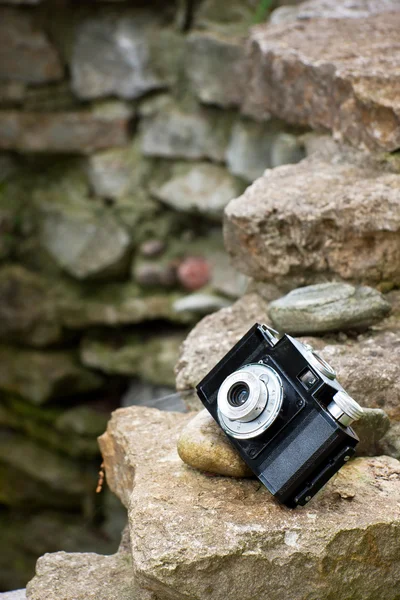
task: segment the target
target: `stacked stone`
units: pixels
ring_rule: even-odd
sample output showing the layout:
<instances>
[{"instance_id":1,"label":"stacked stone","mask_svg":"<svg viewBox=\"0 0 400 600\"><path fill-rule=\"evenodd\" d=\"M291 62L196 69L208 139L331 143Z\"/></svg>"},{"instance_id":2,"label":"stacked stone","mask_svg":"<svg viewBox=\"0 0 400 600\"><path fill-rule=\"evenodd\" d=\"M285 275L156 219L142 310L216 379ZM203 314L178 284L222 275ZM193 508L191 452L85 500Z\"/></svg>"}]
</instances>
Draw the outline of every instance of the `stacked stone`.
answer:
<instances>
[{"instance_id":1,"label":"stacked stone","mask_svg":"<svg viewBox=\"0 0 400 600\"><path fill-rule=\"evenodd\" d=\"M236 267L253 280L249 291L233 305L202 319L184 342L176 369L178 389L190 390L257 320L305 337L335 368L345 389L364 406L366 415L358 431L363 438L358 457L345 466L305 509L293 510L278 506L257 481L243 478L249 475L216 426L200 412L196 417L134 407L115 412L101 441L109 485L128 509L130 537L108 564L100 557L55 554L39 560L35 579L28 586L29 599L58 598L55 582L61 585L65 598L85 598L88 588L105 600L116 595L151 600L168 598L266 600L290 599L363 600L377 597L394 600L399 594L400 510L400 292L400 207L397 195L400 186L397 85L399 7L397 2L332 2L309 0L299 7L281 9L272 15L271 24L254 29L250 38L249 85L242 109L260 117L270 112L293 122L332 130L338 142L325 135L309 140L316 153L299 164L269 170L225 209L225 241ZM104 588L104 569L111 574L120 573L119 581ZM71 592L68 585L79 573L80 578ZM204 471L235 477L207 477ZM94 580L84 574L102 569ZM184 465L177 453L181 455L192 467ZM132 568L121 569L128 559Z\"/></svg>"},{"instance_id":2,"label":"stacked stone","mask_svg":"<svg viewBox=\"0 0 400 600\"><path fill-rule=\"evenodd\" d=\"M0 0L0 446L0 516L3 534L0 548L0 588L19 587L32 575L36 555L61 548L113 550L115 536L107 520L109 500L94 500L99 458L96 437L104 430L109 412L120 404L121 394L132 377L140 389L160 391L174 387L173 366L188 328L206 314L229 305L246 289L247 277L232 269L223 246L221 224L224 206L268 167L299 160L305 155L303 129L266 115L258 122L241 114L247 71L244 46L249 25L262 16L257 1L233 2L222 10L215 0L172 2L54 3L49 0ZM105 526L89 529L82 522L96 523L106 517ZM46 531L38 545L36 531Z\"/></svg>"}]
</instances>

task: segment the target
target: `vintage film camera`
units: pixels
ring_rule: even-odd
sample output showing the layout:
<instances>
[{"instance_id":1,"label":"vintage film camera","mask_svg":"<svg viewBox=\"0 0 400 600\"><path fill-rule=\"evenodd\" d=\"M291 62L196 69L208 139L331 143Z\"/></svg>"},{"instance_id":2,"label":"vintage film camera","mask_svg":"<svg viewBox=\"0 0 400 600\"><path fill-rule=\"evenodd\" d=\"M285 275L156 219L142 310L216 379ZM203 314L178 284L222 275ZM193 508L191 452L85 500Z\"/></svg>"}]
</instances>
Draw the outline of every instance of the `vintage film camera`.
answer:
<instances>
[{"instance_id":1,"label":"vintage film camera","mask_svg":"<svg viewBox=\"0 0 400 600\"><path fill-rule=\"evenodd\" d=\"M359 439L350 426L352 422L361 417L363 410L344 390L337 380L334 370L311 347L288 335L284 335L279 339L277 332L267 326L255 324L196 387L197 393L204 405L226 434L250 468L278 501L289 507L305 505L324 484L333 476L354 453Z\"/></svg>"}]
</instances>

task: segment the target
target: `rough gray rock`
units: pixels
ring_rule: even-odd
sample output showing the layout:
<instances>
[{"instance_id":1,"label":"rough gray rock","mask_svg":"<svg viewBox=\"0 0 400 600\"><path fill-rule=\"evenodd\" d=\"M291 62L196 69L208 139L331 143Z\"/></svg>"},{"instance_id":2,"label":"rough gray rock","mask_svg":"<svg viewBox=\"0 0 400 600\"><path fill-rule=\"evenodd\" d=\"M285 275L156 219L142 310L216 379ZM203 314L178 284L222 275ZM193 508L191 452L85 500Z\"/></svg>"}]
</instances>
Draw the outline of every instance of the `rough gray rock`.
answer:
<instances>
[{"instance_id":1,"label":"rough gray rock","mask_svg":"<svg viewBox=\"0 0 400 600\"><path fill-rule=\"evenodd\" d=\"M228 254L224 251L213 251L210 260L212 263L212 268L211 287L218 293L220 293L230 298L236 299L242 296L246 291L249 281L247 277L235 269L231 264Z\"/></svg>"},{"instance_id":2,"label":"rough gray rock","mask_svg":"<svg viewBox=\"0 0 400 600\"><path fill-rule=\"evenodd\" d=\"M121 600L157 600L152 593L137 589L134 578L129 546L129 536L125 536L117 554L106 556L93 553L73 553L59 552L52 554L47 554L38 560L35 578L28 584L26 592L28 600L57 600L61 597L65 600L110 600L114 598Z\"/></svg>"},{"instance_id":3,"label":"rough gray rock","mask_svg":"<svg viewBox=\"0 0 400 600\"><path fill-rule=\"evenodd\" d=\"M173 292L168 293L164 291L151 293L146 293L133 283L108 283L102 285L93 283L84 287L66 286L60 290L57 304L59 309L61 322L68 328L81 330L96 325L113 326L135 324L148 321L155 321L159 320L180 323L193 323L193 316L184 311L177 312L174 307L175 302L184 297L181 293Z\"/></svg>"},{"instance_id":4,"label":"rough gray rock","mask_svg":"<svg viewBox=\"0 0 400 600\"><path fill-rule=\"evenodd\" d=\"M73 88L79 98L90 99L114 95L127 99L137 98L148 92L163 88L174 81L182 47L181 39L173 32L161 28L163 16L160 12L139 9L134 10L100 12L96 17L92 16L79 24L73 46L71 66Z\"/></svg>"},{"instance_id":5,"label":"rough gray rock","mask_svg":"<svg viewBox=\"0 0 400 600\"><path fill-rule=\"evenodd\" d=\"M362 18L312 18L254 28L250 36L251 54L249 59L251 66L250 80L246 89L245 112L260 118L267 112L293 123L332 130L335 135L363 148L392 151L400 148L400 130L399 123L400 107L397 90L398 82L395 76L389 76L399 69L400 55L397 49L397 34L400 22L399 6L396 2L396 11L372 15Z\"/></svg>"},{"instance_id":6,"label":"rough gray rock","mask_svg":"<svg viewBox=\"0 0 400 600\"><path fill-rule=\"evenodd\" d=\"M304 151L300 137L289 133L282 133L282 123L272 120L261 123L243 119L235 123L226 154L227 165L231 173L252 182L263 174L266 168L275 167L284 164L295 163L304 157Z\"/></svg>"},{"instance_id":7,"label":"rough gray rock","mask_svg":"<svg viewBox=\"0 0 400 600\"><path fill-rule=\"evenodd\" d=\"M236 178L231 175L222 167L206 163L199 163L194 165L178 164L173 165L171 178L159 187L153 189L153 195L158 199L178 211L200 214L218 221L222 220L223 211L228 202L242 192L243 186Z\"/></svg>"},{"instance_id":8,"label":"rough gray rock","mask_svg":"<svg viewBox=\"0 0 400 600\"><path fill-rule=\"evenodd\" d=\"M386 454L400 460L400 422L393 422L391 426L387 433L380 441L380 452Z\"/></svg>"},{"instance_id":9,"label":"rough gray rock","mask_svg":"<svg viewBox=\"0 0 400 600\"><path fill-rule=\"evenodd\" d=\"M153 384L174 387L174 366L177 360L180 346L185 336L180 333L164 334L147 339L140 335L123 335L86 336L81 343L81 360L84 365L111 374L120 374L128 376L134 376Z\"/></svg>"},{"instance_id":10,"label":"rough gray rock","mask_svg":"<svg viewBox=\"0 0 400 600\"><path fill-rule=\"evenodd\" d=\"M196 9L194 13L194 27L200 29L220 31L233 31L245 33L249 25L253 23L259 6L258 0L233 0L226 5L222 5L219 0L204 0Z\"/></svg>"},{"instance_id":11,"label":"rough gray rock","mask_svg":"<svg viewBox=\"0 0 400 600\"><path fill-rule=\"evenodd\" d=\"M48 352L22 349L1 344L0 349L1 368L0 373L0 389L4 392L21 396L35 404L42 404L54 397L72 396L81 393L90 392L100 388L104 382L102 378L80 365L75 354L68 351L55 350Z\"/></svg>"},{"instance_id":12,"label":"rough gray rock","mask_svg":"<svg viewBox=\"0 0 400 600\"><path fill-rule=\"evenodd\" d=\"M18 80L26 83L39 84L51 81L57 81L63 77L63 68L56 50L50 42L45 34L37 25L28 11L22 11L11 8L0 7L0 79L11 80Z\"/></svg>"},{"instance_id":13,"label":"rough gray rock","mask_svg":"<svg viewBox=\"0 0 400 600\"><path fill-rule=\"evenodd\" d=\"M354 339L347 339L341 344L335 339L306 338L333 367L336 371L340 382L346 390L351 395L363 406L384 409L392 420L400 420L400 340L398 332L380 331ZM191 332L181 347L181 353L176 368L176 376L177 388L181 390L193 388L248 330L255 322L268 323L266 315L267 303L254 292L245 296L230 307L204 318ZM203 408L194 396L189 408L196 409Z\"/></svg>"},{"instance_id":14,"label":"rough gray rock","mask_svg":"<svg viewBox=\"0 0 400 600\"><path fill-rule=\"evenodd\" d=\"M282 165L296 163L303 159L305 156L305 148L302 140L302 136L293 134L288 132L282 132L277 135L273 141L271 151L271 167L275 168Z\"/></svg>"},{"instance_id":15,"label":"rough gray rock","mask_svg":"<svg viewBox=\"0 0 400 600\"><path fill-rule=\"evenodd\" d=\"M253 473L242 459L236 450L229 442L227 437L205 408L197 414L183 429L178 440L177 447L178 453L180 457L185 463L194 468L207 472L226 476L239 477L252 477Z\"/></svg>"},{"instance_id":16,"label":"rough gray rock","mask_svg":"<svg viewBox=\"0 0 400 600\"><path fill-rule=\"evenodd\" d=\"M131 243L130 237L127 232L112 215L103 215L98 217L88 211L57 210L49 207L43 219L40 238L43 246L64 270L77 279L84 279L92 277L108 276L126 269Z\"/></svg>"},{"instance_id":17,"label":"rough gray rock","mask_svg":"<svg viewBox=\"0 0 400 600\"><path fill-rule=\"evenodd\" d=\"M357 456L373 456L381 454L386 454L386 452L382 452L380 442L390 428L390 420L386 412L381 409L375 408L364 408L364 414L359 420L353 423L352 427L356 432L360 439L360 441L356 449ZM395 456L391 453L387 454L391 456Z\"/></svg>"},{"instance_id":18,"label":"rough gray rock","mask_svg":"<svg viewBox=\"0 0 400 600\"><path fill-rule=\"evenodd\" d=\"M0 335L3 341L20 342L39 347L59 342L62 338L62 327L57 315L55 304L48 287L48 281L37 274L31 273L21 266L15 265L4 266L0 271Z\"/></svg>"},{"instance_id":19,"label":"rough gray rock","mask_svg":"<svg viewBox=\"0 0 400 600\"><path fill-rule=\"evenodd\" d=\"M61 172L57 171L44 175L43 180L34 188L33 195L34 205L39 214L38 223L40 244L60 266L71 275L78 279L107 276L127 271L130 257L131 239L128 231L111 207L105 206L101 201L91 198L85 174L79 163L76 168L74 163L69 167L63 167Z\"/></svg>"},{"instance_id":20,"label":"rough gray rock","mask_svg":"<svg viewBox=\"0 0 400 600\"><path fill-rule=\"evenodd\" d=\"M0 498L2 505L21 508L28 506L33 510L39 507L80 509L84 501L89 502L96 484L96 469L92 465L79 462L50 450L26 437L12 431L0 430L0 477L1 481Z\"/></svg>"},{"instance_id":21,"label":"rough gray rock","mask_svg":"<svg viewBox=\"0 0 400 600\"><path fill-rule=\"evenodd\" d=\"M34 112L0 111L0 149L30 152L78 153L83 154L112 147L126 145L129 141L129 123L133 112L122 106L115 106L116 110L108 112L85 111L69 112L40 113Z\"/></svg>"},{"instance_id":22,"label":"rough gray rock","mask_svg":"<svg viewBox=\"0 0 400 600\"><path fill-rule=\"evenodd\" d=\"M108 150L91 155L88 159L88 174L91 185L95 193L99 196L105 198L118 199L128 194L137 192L138 186L142 187L147 184L150 178L153 167L150 161L143 159L136 144L127 147Z\"/></svg>"},{"instance_id":23,"label":"rough gray rock","mask_svg":"<svg viewBox=\"0 0 400 600\"><path fill-rule=\"evenodd\" d=\"M100 439L109 485L129 508L133 568L138 586L151 591L161 600L169 598L212 599L276 600L286 597L301 600L312 597L327 599L335 598L361 600L378 594L384 600L394 600L400 581L398 564L400 516L398 506L400 499L400 462L388 457L359 458L349 463L305 509L293 510L278 506L260 484L252 480L217 477L211 478L183 464L176 453L176 440L191 416L133 407L115 412L106 432ZM377 556L385 558L377 562Z\"/></svg>"},{"instance_id":24,"label":"rough gray rock","mask_svg":"<svg viewBox=\"0 0 400 600\"><path fill-rule=\"evenodd\" d=\"M400 216L397 197L400 186L400 176L381 169L364 154L353 153L353 164L348 154L336 154L330 160L313 155L297 164L269 170L238 198L230 202L225 210L225 243L237 269L257 279L288 287L289 281L292 287L334 278L375 284L383 281L400 283Z\"/></svg>"},{"instance_id":25,"label":"rough gray rock","mask_svg":"<svg viewBox=\"0 0 400 600\"><path fill-rule=\"evenodd\" d=\"M208 314L230 305L230 301L214 294L202 292L194 293L178 299L174 302L173 307L174 311L178 314L182 313L186 313L198 315L203 315Z\"/></svg>"},{"instance_id":26,"label":"rough gray rock","mask_svg":"<svg viewBox=\"0 0 400 600\"><path fill-rule=\"evenodd\" d=\"M223 34L210 31L206 32L193 32L188 37L186 49L185 63L186 73L191 91L198 97L201 102L226 107L237 106L241 104L245 95L247 71L244 38L237 36L227 36Z\"/></svg>"},{"instance_id":27,"label":"rough gray rock","mask_svg":"<svg viewBox=\"0 0 400 600\"><path fill-rule=\"evenodd\" d=\"M201 108L190 110L184 109L169 103L162 110L152 113L143 119L141 124L142 138L142 153L147 156L158 156L166 158L200 159L204 158L219 162L223 162L230 132L231 119L229 115L220 114L214 109L207 109Z\"/></svg>"},{"instance_id":28,"label":"rough gray rock","mask_svg":"<svg viewBox=\"0 0 400 600\"><path fill-rule=\"evenodd\" d=\"M390 311L390 305L382 295L374 289L365 286L355 287L349 284L332 282L299 288L290 292L285 296L272 302L269 307L269 315L276 328L280 331L295 334L319 334L333 331L362 330L384 318Z\"/></svg>"}]
</instances>

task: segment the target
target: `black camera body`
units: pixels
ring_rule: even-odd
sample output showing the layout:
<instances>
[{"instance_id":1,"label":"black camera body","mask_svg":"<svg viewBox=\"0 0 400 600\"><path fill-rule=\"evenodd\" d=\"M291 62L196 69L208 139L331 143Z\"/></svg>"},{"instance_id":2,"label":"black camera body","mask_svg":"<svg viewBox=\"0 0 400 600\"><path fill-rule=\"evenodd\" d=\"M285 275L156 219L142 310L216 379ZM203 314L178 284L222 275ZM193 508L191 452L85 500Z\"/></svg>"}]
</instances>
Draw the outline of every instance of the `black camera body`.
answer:
<instances>
[{"instance_id":1,"label":"black camera body","mask_svg":"<svg viewBox=\"0 0 400 600\"><path fill-rule=\"evenodd\" d=\"M279 340L277 332L264 325L255 324L196 387L198 396L206 408L225 432L248 466L279 502L293 508L299 505L305 505L314 495L351 457L359 440L349 424L362 416L362 409L344 390L338 382L334 371L311 347L288 335L283 335Z\"/></svg>"}]
</instances>

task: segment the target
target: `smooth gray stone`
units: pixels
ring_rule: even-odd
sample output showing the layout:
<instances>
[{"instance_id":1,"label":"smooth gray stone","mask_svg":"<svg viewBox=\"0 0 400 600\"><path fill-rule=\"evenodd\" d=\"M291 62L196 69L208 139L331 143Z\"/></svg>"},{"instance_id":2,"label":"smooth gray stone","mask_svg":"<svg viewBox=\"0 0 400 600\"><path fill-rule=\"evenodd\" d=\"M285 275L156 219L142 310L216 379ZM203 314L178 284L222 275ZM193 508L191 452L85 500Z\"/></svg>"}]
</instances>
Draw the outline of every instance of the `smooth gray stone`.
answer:
<instances>
[{"instance_id":1,"label":"smooth gray stone","mask_svg":"<svg viewBox=\"0 0 400 600\"><path fill-rule=\"evenodd\" d=\"M332 282L313 285L295 289L283 297L271 302L269 309L269 315L276 328L280 331L295 334L314 334L355 329L357 330L364 329L377 322L389 313L391 306L378 291L372 288L364 286L356 287L349 284Z\"/></svg>"}]
</instances>

